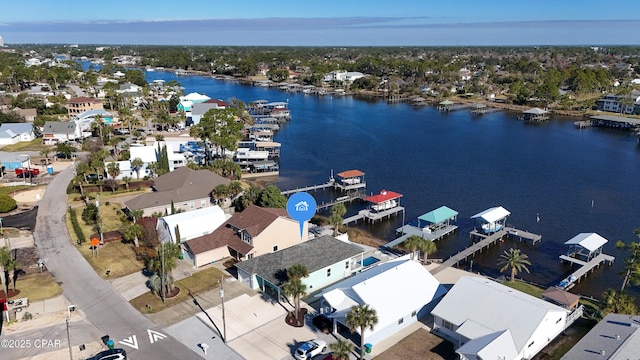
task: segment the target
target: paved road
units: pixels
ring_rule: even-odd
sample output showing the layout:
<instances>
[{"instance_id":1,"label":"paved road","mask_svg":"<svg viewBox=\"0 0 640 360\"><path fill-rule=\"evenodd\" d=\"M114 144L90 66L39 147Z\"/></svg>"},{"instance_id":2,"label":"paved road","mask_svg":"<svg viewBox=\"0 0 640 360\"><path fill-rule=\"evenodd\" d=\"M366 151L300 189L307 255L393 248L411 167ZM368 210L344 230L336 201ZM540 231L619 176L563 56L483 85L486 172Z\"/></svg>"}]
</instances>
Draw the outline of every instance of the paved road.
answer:
<instances>
[{"instance_id":1,"label":"paved road","mask_svg":"<svg viewBox=\"0 0 640 360\"><path fill-rule=\"evenodd\" d=\"M2 224L4 227L23 228L33 231L35 227L36 223L36 219L38 210L38 206L33 207L35 208L13 215L7 216L2 219Z\"/></svg>"},{"instance_id":2,"label":"paved road","mask_svg":"<svg viewBox=\"0 0 640 360\"><path fill-rule=\"evenodd\" d=\"M167 334L160 328L136 310L105 281L100 278L72 244L65 224L66 200L65 188L73 176L73 168L69 167L54 178L40 203L34 235L35 240L46 266L63 288L63 295L83 313L88 321L96 328L98 333L115 339L117 347L125 348L133 359L202 359L195 351ZM72 338L72 347L81 344ZM162 335L149 334L149 330L158 332Z\"/></svg>"}]
</instances>

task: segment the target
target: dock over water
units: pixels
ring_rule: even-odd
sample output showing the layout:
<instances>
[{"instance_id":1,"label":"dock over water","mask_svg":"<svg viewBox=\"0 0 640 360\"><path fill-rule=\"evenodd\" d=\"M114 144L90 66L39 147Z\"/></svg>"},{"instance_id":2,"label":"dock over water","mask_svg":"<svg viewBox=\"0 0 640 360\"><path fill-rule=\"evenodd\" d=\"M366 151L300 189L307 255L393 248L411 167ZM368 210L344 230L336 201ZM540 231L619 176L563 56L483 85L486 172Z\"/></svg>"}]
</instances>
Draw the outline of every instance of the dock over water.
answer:
<instances>
[{"instance_id":1,"label":"dock over water","mask_svg":"<svg viewBox=\"0 0 640 360\"><path fill-rule=\"evenodd\" d=\"M567 290L573 287L577 283L579 283L582 278L587 276L589 272L600 266L603 263L612 264L616 257L602 253L587 262L565 255L560 255L561 261L569 262L569 263L581 266L569 276L555 286L563 290Z\"/></svg>"},{"instance_id":2,"label":"dock over water","mask_svg":"<svg viewBox=\"0 0 640 360\"><path fill-rule=\"evenodd\" d=\"M400 206L395 207L390 209L379 211L372 211L368 209L358 211L358 214L344 219L343 221L343 225L347 225L350 223L356 223L360 220L364 220L373 223L395 214L399 212L404 212L404 207Z\"/></svg>"}]
</instances>

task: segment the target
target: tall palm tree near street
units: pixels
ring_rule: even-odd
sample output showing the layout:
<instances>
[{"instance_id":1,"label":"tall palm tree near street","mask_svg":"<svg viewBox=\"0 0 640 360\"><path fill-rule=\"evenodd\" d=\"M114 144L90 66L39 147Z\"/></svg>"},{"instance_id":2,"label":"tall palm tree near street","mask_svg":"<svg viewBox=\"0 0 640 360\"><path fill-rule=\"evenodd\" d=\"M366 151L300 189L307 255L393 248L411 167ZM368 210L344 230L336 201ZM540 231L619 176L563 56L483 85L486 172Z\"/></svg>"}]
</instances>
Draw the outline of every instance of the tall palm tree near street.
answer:
<instances>
[{"instance_id":1,"label":"tall palm tree near street","mask_svg":"<svg viewBox=\"0 0 640 360\"><path fill-rule=\"evenodd\" d=\"M110 177L111 175L112 180L115 180L115 177L119 176L121 172L120 170L119 163L117 162L112 162L107 165L107 172Z\"/></svg>"},{"instance_id":2,"label":"tall palm tree near street","mask_svg":"<svg viewBox=\"0 0 640 360\"><path fill-rule=\"evenodd\" d=\"M295 313L294 317L300 324L300 298L306 295L306 291L307 289L306 285L302 282L302 278L306 278L310 275L306 266L298 263L293 265L286 270L288 280L283 286L283 290L287 296L290 296L294 298Z\"/></svg>"},{"instance_id":3,"label":"tall palm tree near street","mask_svg":"<svg viewBox=\"0 0 640 360\"><path fill-rule=\"evenodd\" d=\"M375 325L378 323L378 317L375 309L371 308L366 304L360 305L353 306L346 316L346 324L350 327L350 331L354 332L356 328L360 328L360 360L364 359L364 348L365 340L364 333L367 328L373 330Z\"/></svg>"},{"instance_id":4,"label":"tall palm tree near street","mask_svg":"<svg viewBox=\"0 0 640 360\"><path fill-rule=\"evenodd\" d=\"M530 272L527 265L531 265L527 255L522 253L519 249L510 248L509 250L505 250L503 254L500 255L500 259L498 261L498 265L503 267L499 270L502 272L509 268L511 272L511 281L515 281L515 275L524 270L528 273Z\"/></svg>"},{"instance_id":5,"label":"tall palm tree near street","mask_svg":"<svg viewBox=\"0 0 640 360\"><path fill-rule=\"evenodd\" d=\"M423 260L424 264L427 264L428 259L428 255L435 253L437 251L437 247L435 243L431 240L425 239L424 240L419 248L420 251L422 251L424 257Z\"/></svg>"},{"instance_id":6,"label":"tall palm tree near street","mask_svg":"<svg viewBox=\"0 0 640 360\"><path fill-rule=\"evenodd\" d=\"M354 349L354 344L347 340L343 339L339 339L335 342L330 344L329 346L332 351L332 358L336 360L349 360L350 356Z\"/></svg>"}]
</instances>

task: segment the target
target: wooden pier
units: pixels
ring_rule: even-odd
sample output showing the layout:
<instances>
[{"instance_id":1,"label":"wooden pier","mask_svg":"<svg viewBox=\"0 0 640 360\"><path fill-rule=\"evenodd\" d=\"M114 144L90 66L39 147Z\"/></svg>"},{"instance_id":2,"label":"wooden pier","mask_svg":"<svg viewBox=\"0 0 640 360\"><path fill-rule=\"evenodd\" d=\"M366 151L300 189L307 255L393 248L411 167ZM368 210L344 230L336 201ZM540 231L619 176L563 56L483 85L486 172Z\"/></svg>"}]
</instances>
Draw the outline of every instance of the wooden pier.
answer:
<instances>
[{"instance_id":1,"label":"wooden pier","mask_svg":"<svg viewBox=\"0 0 640 360\"><path fill-rule=\"evenodd\" d=\"M335 187L335 181L334 179L330 179L327 183L316 185L300 188L298 188L290 190L281 191L281 194L286 196L299 192L305 192L310 191L323 190L330 187Z\"/></svg>"},{"instance_id":2,"label":"wooden pier","mask_svg":"<svg viewBox=\"0 0 640 360\"><path fill-rule=\"evenodd\" d=\"M501 109L494 107L490 107L485 104L474 104L470 112L474 115L482 115L495 112L502 110Z\"/></svg>"},{"instance_id":3,"label":"wooden pier","mask_svg":"<svg viewBox=\"0 0 640 360\"><path fill-rule=\"evenodd\" d=\"M588 262L566 255L560 255L559 258L564 262L569 262L569 263L581 266L569 276L560 282L556 287L565 290L571 289L577 283L579 283L582 278L587 276L590 272L598 267L603 263L611 265L614 261L616 257L602 253L601 253Z\"/></svg>"},{"instance_id":4,"label":"wooden pier","mask_svg":"<svg viewBox=\"0 0 640 360\"><path fill-rule=\"evenodd\" d=\"M511 227L505 227L505 228L489 235L481 233L475 230L471 231L470 235L472 239L481 239L477 242L476 242L467 248L452 256L432 271L432 274L438 273L448 267L456 265L461 261L474 256L476 252L480 252L494 244L507 238L516 239L517 237L520 241L529 240L534 244L541 241L541 235L535 234Z\"/></svg>"},{"instance_id":5,"label":"wooden pier","mask_svg":"<svg viewBox=\"0 0 640 360\"><path fill-rule=\"evenodd\" d=\"M338 198L331 202L327 203L317 204L317 205L316 209L319 211L327 209L339 203L344 203L351 202L357 200L363 200L365 196L363 193L359 192L353 192L348 195L343 196Z\"/></svg>"}]
</instances>

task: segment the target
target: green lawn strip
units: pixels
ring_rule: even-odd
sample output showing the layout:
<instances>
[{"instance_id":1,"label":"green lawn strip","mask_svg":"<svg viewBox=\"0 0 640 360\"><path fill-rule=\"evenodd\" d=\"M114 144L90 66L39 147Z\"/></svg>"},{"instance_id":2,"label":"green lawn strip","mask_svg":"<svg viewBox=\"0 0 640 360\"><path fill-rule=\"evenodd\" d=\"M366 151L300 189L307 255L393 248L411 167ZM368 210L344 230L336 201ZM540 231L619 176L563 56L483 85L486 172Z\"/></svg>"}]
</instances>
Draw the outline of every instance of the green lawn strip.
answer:
<instances>
[{"instance_id":1,"label":"green lawn strip","mask_svg":"<svg viewBox=\"0 0 640 360\"><path fill-rule=\"evenodd\" d=\"M10 144L3 147L2 151L10 152L29 151L39 151L46 148L50 149L52 153L48 156L51 158L51 154L55 153L55 147L48 145L42 145L42 138L37 138L29 142L19 142L14 144Z\"/></svg>"},{"instance_id":2,"label":"green lawn strip","mask_svg":"<svg viewBox=\"0 0 640 360\"><path fill-rule=\"evenodd\" d=\"M42 187L46 187L46 185L40 186L18 185L16 186L0 186L0 194L6 194L11 196L15 196L18 193L24 190L31 190L36 189Z\"/></svg>"},{"instance_id":3,"label":"green lawn strip","mask_svg":"<svg viewBox=\"0 0 640 360\"><path fill-rule=\"evenodd\" d=\"M97 233L92 226L85 224L81 217L84 206L76 208L78 216L78 221L87 241L79 245L68 213L66 220L68 229L74 245L95 270L100 277L107 278L106 271L110 270L109 278L120 277L141 271L144 267L143 263L137 260L134 248L132 244L119 242L113 242L100 246L96 253L92 252L89 242L91 235ZM121 230L123 226L121 219L122 213L120 209L120 204L111 203L107 206L105 201L100 207L101 214L103 218L103 228L105 232L116 230Z\"/></svg>"},{"instance_id":4,"label":"green lawn strip","mask_svg":"<svg viewBox=\"0 0 640 360\"><path fill-rule=\"evenodd\" d=\"M28 298L30 302L52 298L62 294L62 290L60 286L49 272L35 273L18 277L15 288L21 292L15 297L20 298Z\"/></svg>"},{"instance_id":5,"label":"green lawn strip","mask_svg":"<svg viewBox=\"0 0 640 360\"><path fill-rule=\"evenodd\" d=\"M533 296L537 298L541 298L541 296L545 289L517 280L513 282L511 281L506 281L502 284L517 290L518 290Z\"/></svg>"},{"instance_id":6,"label":"green lawn strip","mask_svg":"<svg viewBox=\"0 0 640 360\"><path fill-rule=\"evenodd\" d=\"M190 300L189 292L194 295L200 294L210 290L218 288L219 284L219 280L223 274L219 269L212 267L195 273L190 276L175 282L175 286L181 289L180 293L175 298L167 299L164 305L161 299L150 291L131 300L130 303L142 313L147 313L160 311L182 302ZM147 304L151 305L151 309L147 308Z\"/></svg>"}]
</instances>

